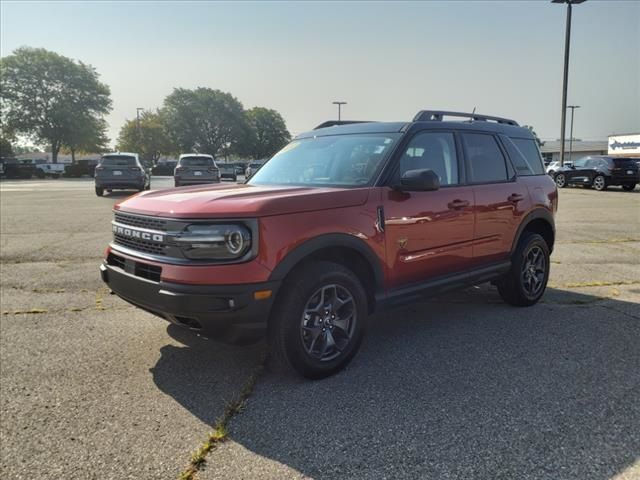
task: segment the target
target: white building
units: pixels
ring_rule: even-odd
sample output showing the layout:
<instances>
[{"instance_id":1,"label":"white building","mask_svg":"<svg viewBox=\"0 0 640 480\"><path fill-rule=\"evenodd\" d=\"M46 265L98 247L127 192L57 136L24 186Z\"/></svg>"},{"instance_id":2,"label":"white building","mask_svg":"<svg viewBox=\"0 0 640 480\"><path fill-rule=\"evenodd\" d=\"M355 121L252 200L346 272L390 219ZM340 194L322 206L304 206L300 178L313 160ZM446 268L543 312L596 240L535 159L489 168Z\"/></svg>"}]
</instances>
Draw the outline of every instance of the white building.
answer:
<instances>
[{"instance_id":1,"label":"white building","mask_svg":"<svg viewBox=\"0 0 640 480\"><path fill-rule=\"evenodd\" d=\"M571 146L571 155L570 152L570 143L567 139L565 146L565 161L572 161L586 156L595 155L606 155L608 152L608 145L607 141L584 141L574 139ZM545 162L560 161L560 141L546 141L540 149Z\"/></svg>"}]
</instances>

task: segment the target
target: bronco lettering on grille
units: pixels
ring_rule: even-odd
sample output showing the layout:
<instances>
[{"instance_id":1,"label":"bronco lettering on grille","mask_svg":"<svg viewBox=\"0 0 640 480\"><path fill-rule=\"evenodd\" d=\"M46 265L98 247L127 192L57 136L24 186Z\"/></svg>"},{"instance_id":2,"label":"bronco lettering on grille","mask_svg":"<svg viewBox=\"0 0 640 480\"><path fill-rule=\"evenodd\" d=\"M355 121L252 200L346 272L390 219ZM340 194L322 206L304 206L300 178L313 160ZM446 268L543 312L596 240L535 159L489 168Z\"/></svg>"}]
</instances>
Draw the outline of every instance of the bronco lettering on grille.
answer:
<instances>
[{"instance_id":1,"label":"bronco lettering on grille","mask_svg":"<svg viewBox=\"0 0 640 480\"><path fill-rule=\"evenodd\" d=\"M113 225L112 227L114 234L122 235L127 237L134 238L156 242L160 243L164 243L164 235L160 234L151 233L142 231L132 228L128 228L117 225Z\"/></svg>"}]
</instances>

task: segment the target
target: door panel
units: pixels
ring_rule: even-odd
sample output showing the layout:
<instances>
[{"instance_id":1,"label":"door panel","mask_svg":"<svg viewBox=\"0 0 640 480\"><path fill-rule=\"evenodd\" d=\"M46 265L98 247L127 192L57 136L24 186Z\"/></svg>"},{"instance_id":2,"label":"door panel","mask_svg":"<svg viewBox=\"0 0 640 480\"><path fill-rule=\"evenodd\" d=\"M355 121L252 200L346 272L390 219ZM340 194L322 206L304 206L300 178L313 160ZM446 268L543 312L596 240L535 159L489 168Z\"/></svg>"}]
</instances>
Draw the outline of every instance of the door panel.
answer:
<instances>
[{"instance_id":1,"label":"door panel","mask_svg":"<svg viewBox=\"0 0 640 480\"><path fill-rule=\"evenodd\" d=\"M511 182L481 185L476 185L474 189L476 204L476 217L475 236L473 248L474 265L480 265L490 263L508 258L510 254L512 243L518 227L523 216L530 208L530 198L525 184L521 182Z\"/></svg>"},{"instance_id":2,"label":"door panel","mask_svg":"<svg viewBox=\"0 0 640 480\"><path fill-rule=\"evenodd\" d=\"M426 280L428 278L463 270L469 267L472 261L472 245L474 222L474 201L472 187L447 187L433 192L399 192L387 187L383 193L387 263L390 269L389 277L392 288Z\"/></svg>"}]
</instances>

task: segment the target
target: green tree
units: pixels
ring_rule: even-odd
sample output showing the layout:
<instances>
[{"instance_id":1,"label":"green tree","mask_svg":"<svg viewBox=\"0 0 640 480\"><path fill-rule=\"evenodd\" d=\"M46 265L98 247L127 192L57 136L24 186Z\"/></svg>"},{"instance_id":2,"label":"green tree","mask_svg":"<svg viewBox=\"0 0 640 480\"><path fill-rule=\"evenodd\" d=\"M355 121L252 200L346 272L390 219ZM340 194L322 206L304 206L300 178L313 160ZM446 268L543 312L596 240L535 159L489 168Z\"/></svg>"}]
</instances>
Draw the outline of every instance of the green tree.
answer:
<instances>
[{"instance_id":1,"label":"green tree","mask_svg":"<svg viewBox=\"0 0 640 480\"><path fill-rule=\"evenodd\" d=\"M117 143L117 150L139 153L143 160L151 162L155 165L162 155L166 155L175 153L176 149L167 134L161 112L158 111L154 112L142 112L139 122L135 119L126 121L120 131Z\"/></svg>"},{"instance_id":2,"label":"green tree","mask_svg":"<svg viewBox=\"0 0 640 480\"><path fill-rule=\"evenodd\" d=\"M268 158L285 146L289 142L291 138L283 118L277 111L270 109L259 107L255 107L245 112L245 120L248 128L247 133L237 148L237 153L256 159Z\"/></svg>"},{"instance_id":3,"label":"green tree","mask_svg":"<svg viewBox=\"0 0 640 480\"><path fill-rule=\"evenodd\" d=\"M107 123L103 118L91 117L84 118L79 116L74 118L74 125L68 132L63 141L63 150L70 152L72 159L72 163L75 164L75 157L76 153L92 153L101 152L107 149L107 144L109 140L106 134L107 128Z\"/></svg>"},{"instance_id":4,"label":"green tree","mask_svg":"<svg viewBox=\"0 0 640 480\"><path fill-rule=\"evenodd\" d=\"M97 72L89 65L69 59L56 53L39 48L22 47L0 60L0 90L2 94L0 105L0 112L3 126L12 133L29 137L39 144L47 144L51 146L52 161L57 163L57 157L61 147L73 136L73 129L77 127L78 118L100 119L111 110L110 88L99 81Z\"/></svg>"},{"instance_id":5,"label":"green tree","mask_svg":"<svg viewBox=\"0 0 640 480\"><path fill-rule=\"evenodd\" d=\"M5 158L14 156L14 152L13 147L11 142L8 138L2 137L0 137L0 157Z\"/></svg>"},{"instance_id":6,"label":"green tree","mask_svg":"<svg viewBox=\"0 0 640 480\"><path fill-rule=\"evenodd\" d=\"M529 129L533 135L536 141L540 147L544 145L544 142L540 140L540 139L534 129L534 127L527 125L523 125L523 127Z\"/></svg>"},{"instance_id":7,"label":"green tree","mask_svg":"<svg viewBox=\"0 0 640 480\"><path fill-rule=\"evenodd\" d=\"M231 94L208 88L198 88L194 90L182 89L176 89L164 100L163 113L164 123L171 140L178 151L185 152L194 151L214 155L222 154L226 155L246 133L246 128L242 104Z\"/></svg>"}]
</instances>

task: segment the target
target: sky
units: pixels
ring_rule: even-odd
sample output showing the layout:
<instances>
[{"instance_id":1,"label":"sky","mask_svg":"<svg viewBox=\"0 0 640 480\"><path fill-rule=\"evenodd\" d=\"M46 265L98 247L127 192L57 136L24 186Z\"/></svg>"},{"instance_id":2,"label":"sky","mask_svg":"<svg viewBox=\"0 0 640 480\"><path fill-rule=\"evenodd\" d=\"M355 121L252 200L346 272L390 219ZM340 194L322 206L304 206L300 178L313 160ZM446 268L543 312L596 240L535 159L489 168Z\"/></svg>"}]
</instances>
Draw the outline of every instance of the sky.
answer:
<instances>
[{"instance_id":1,"label":"sky","mask_svg":"<svg viewBox=\"0 0 640 480\"><path fill-rule=\"evenodd\" d=\"M210 87L232 93L247 108L261 106L278 110L294 135L337 116L334 100L349 102L343 108L343 119L408 121L421 109L469 111L507 117L534 127L541 139L559 139L565 18L566 6L543 1L279 2L176 2L166 1L34 2L0 1L0 54L4 57L20 46L42 47L92 65L111 89L114 110L106 117L113 145L124 120L135 118L137 108L156 109L174 88ZM574 137L598 141L613 133L640 132L640 1L589 1L574 7L568 97L568 103L582 106L575 114Z\"/></svg>"}]
</instances>

